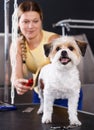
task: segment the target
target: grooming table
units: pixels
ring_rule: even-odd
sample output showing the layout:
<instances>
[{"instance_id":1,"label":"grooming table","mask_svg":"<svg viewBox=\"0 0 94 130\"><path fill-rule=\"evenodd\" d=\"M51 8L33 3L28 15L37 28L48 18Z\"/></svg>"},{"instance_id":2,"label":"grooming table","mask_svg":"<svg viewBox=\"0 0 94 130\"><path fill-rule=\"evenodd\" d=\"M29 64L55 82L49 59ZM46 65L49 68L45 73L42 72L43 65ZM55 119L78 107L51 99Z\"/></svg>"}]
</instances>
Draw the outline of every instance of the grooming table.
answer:
<instances>
[{"instance_id":1,"label":"grooming table","mask_svg":"<svg viewBox=\"0 0 94 130\"><path fill-rule=\"evenodd\" d=\"M54 105L53 119L53 123L47 124L42 124L41 121L41 115L39 115L38 116L37 111L39 107L39 105L37 104L31 104L27 105L23 104L25 105L15 105L17 106L17 110L9 111L0 111L0 130L53 130L50 128L60 126L64 127L62 126L67 126L69 122L68 123L68 118L67 109L63 107L55 106ZM90 113L86 113L82 111L83 112L78 112L78 116L80 121L82 122L82 126L73 128L73 130L93 130L94 128L94 115ZM64 130L62 129L54 129L57 130Z\"/></svg>"}]
</instances>

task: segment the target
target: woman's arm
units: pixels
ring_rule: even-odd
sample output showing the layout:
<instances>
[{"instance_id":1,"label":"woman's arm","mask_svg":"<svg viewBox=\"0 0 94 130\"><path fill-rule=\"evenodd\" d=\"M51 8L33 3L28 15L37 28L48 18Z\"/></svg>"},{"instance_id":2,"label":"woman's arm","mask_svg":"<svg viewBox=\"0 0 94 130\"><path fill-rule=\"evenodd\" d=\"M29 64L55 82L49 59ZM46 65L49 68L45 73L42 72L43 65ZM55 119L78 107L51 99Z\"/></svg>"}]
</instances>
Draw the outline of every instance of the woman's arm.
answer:
<instances>
[{"instance_id":1,"label":"woman's arm","mask_svg":"<svg viewBox=\"0 0 94 130\"><path fill-rule=\"evenodd\" d=\"M20 44L18 41L17 44L16 49L15 47L12 42L12 45L11 43L10 52L10 58L12 71L11 74L11 82L14 86L15 87L18 94L21 95L28 91L28 89L29 91L31 87L29 85L28 88L25 84L29 81L28 80L23 78L23 66L22 62L21 49Z\"/></svg>"},{"instance_id":2,"label":"woman's arm","mask_svg":"<svg viewBox=\"0 0 94 130\"><path fill-rule=\"evenodd\" d=\"M23 78L23 74L22 65L22 61L21 54L20 43L17 43L16 47L13 43L12 43L10 47L10 59L12 71L11 79L13 82L14 79Z\"/></svg>"}]
</instances>

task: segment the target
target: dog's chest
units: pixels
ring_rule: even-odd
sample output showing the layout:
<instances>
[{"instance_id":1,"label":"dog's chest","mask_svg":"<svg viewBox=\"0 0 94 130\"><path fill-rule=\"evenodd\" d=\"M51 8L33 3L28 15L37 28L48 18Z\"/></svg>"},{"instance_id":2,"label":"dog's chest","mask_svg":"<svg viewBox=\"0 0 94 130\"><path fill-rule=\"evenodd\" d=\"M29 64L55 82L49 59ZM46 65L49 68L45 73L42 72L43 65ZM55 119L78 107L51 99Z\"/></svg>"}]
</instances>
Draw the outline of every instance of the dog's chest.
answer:
<instances>
[{"instance_id":1,"label":"dog's chest","mask_svg":"<svg viewBox=\"0 0 94 130\"><path fill-rule=\"evenodd\" d=\"M72 87L77 86L76 84L78 84L79 83L79 79L77 75L74 75L73 73L70 73L70 72L69 73L56 73L54 72L53 76L51 76L51 77L49 76L50 77L50 80L48 81L49 82L49 86L50 86L50 84L53 84L53 87L55 87L56 88L57 87L57 89L61 89L62 91L63 89L71 89ZM49 81L50 81L50 82Z\"/></svg>"},{"instance_id":2,"label":"dog's chest","mask_svg":"<svg viewBox=\"0 0 94 130\"><path fill-rule=\"evenodd\" d=\"M58 89L61 90L59 89L63 90L61 89L68 89L66 88L70 89L76 86L79 86L80 83L78 70L75 68L74 68L70 70L66 70L66 71L62 69L63 70L56 69L54 66L50 65L46 67L42 70L42 71L40 75L40 78L42 78L44 83L46 86L46 87Z\"/></svg>"}]
</instances>

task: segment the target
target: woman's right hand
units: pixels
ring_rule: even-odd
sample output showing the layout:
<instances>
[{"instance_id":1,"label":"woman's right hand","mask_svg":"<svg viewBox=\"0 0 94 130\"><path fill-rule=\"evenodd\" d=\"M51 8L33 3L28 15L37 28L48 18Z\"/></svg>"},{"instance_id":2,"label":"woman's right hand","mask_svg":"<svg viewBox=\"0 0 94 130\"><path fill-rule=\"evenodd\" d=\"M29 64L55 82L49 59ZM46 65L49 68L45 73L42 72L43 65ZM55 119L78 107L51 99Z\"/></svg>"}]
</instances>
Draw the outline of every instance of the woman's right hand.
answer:
<instances>
[{"instance_id":1,"label":"woman's right hand","mask_svg":"<svg viewBox=\"0 0 94 130\"><path fill-rule=\"evenodd\" d=\"M31 86L29 86L25 85L29 82L28 81L27 79L16 79L14 83L15 89L16 87L17 94L22 95L28 91L31 90Z\"/></svg>"}]
</instances>

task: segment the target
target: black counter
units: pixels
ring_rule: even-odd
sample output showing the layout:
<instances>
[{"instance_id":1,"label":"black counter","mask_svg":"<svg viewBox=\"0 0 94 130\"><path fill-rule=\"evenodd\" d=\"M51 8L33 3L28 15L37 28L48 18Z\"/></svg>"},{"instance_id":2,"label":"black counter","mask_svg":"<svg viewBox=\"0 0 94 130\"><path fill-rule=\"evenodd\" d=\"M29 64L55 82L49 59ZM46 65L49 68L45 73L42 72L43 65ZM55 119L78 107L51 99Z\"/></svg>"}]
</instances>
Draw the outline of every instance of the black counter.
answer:
<instances>
[{"instance_id":1,"label":"black counter","mask_svg":"<svg viewBox=\"0 0 94 130\"><path fill-rule=\"evenodd\" d=\"M69 124L68 119L67 109L62 107L56 106L54 106L53 118L53 122L50 124L43 124L41 123L41 119L42 115L38 115L37 112L37 111L39 107L39 105L35 105L34 104L30 105L17 105L17 110L10 111L6 111L0 112L0 130L50 130L51 127L56 126L67 126ZM82 126L73 128L73 130L94 130L94 115L89 113L82 112L78 112L78 117L81 122L82 122ZM30 112L28 112L23 111L27 109L28 108L32 108L34 109Z\"/></svg>"}]
</instances>

